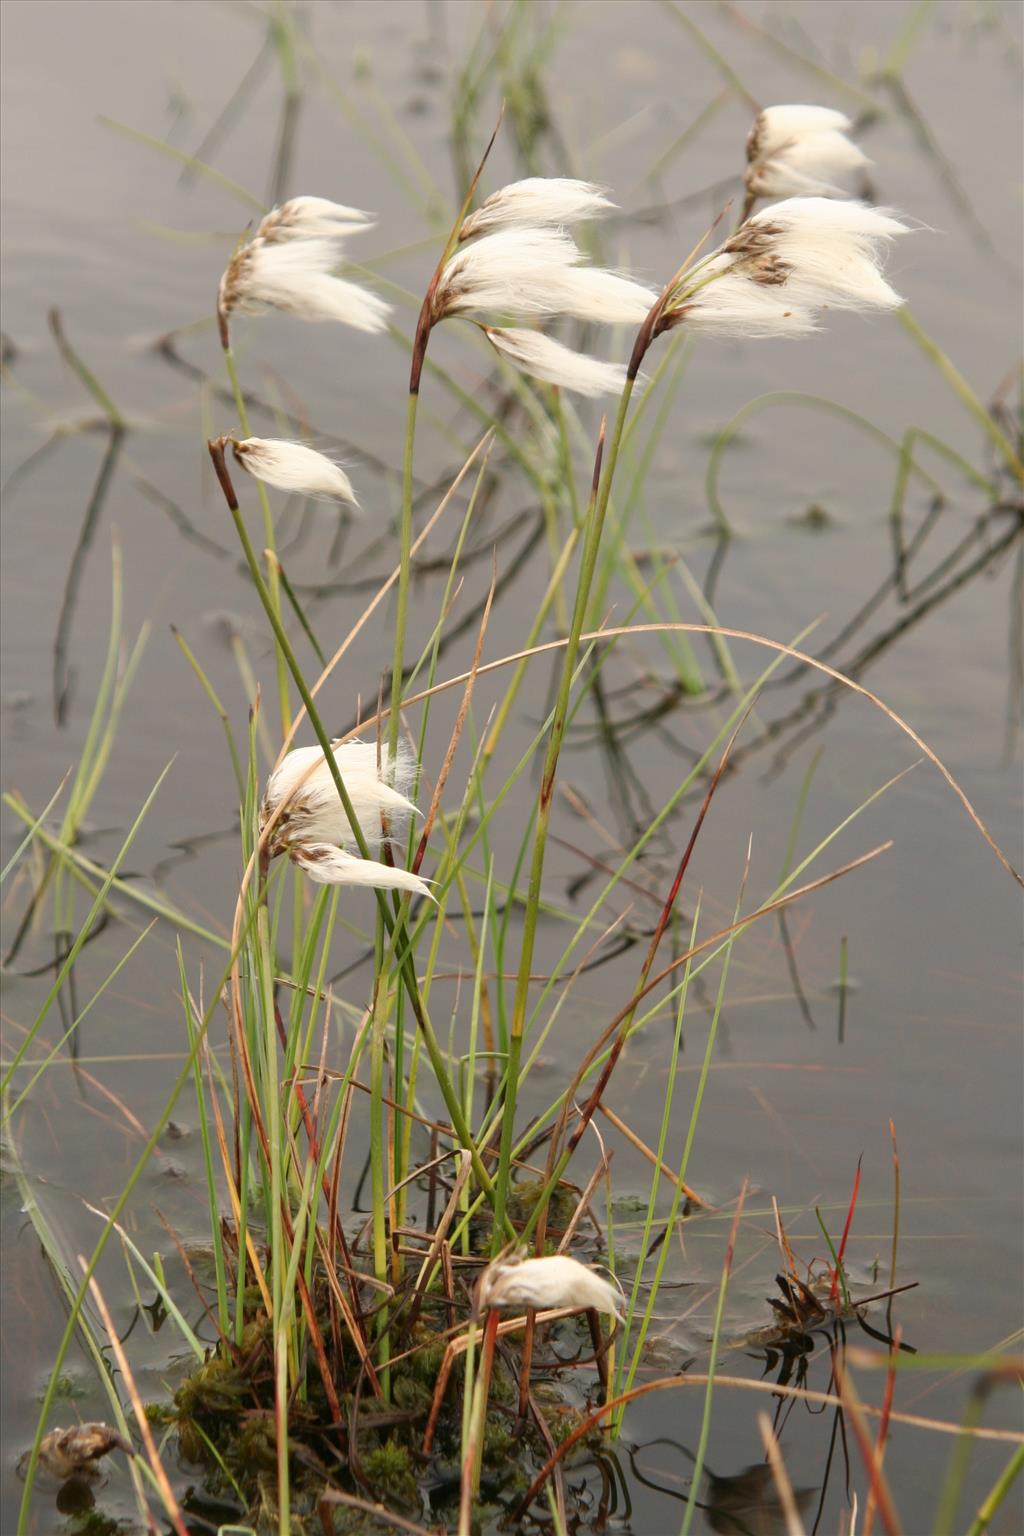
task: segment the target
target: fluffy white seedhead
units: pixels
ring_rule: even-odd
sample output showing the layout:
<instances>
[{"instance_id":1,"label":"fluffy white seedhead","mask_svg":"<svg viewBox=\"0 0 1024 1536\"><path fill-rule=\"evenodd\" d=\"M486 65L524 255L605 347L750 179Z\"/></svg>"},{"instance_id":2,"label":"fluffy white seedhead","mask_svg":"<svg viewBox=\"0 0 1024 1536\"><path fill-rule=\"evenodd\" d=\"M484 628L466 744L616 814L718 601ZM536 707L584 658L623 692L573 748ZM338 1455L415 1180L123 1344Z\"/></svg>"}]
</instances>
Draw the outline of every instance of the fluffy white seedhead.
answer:
<instances>
[{"instance_id":1,"label":"fluffy white seedhead","mask_svg":"<svg viewBox=\"0 0 1024 1536\"><path fill-rule=\"evenodd\" d=\"M696 287L676 312L677 321L696 333L722 337L758 338L806 335L819 328L813 310L786 297L780 285L758 281L726 255L717 255L704 265L699 274Z\"/></svg>"},{"instance_id":2,"label":"fluffy white seedhead","mask_svg":"<svg viewBox=\"0 0 1024 1536\"><path fill-rule=\"evenodd\" d=\"M336 241L322 237L270 241L259 236L236 253L225 272L219 290L219 312L225 317L234 311L259 312L266 307L275 308L311 321L333 320L367 332L384 331L392 308L376 295L354 283L333 275L339 259Z\"/></svg>"},{"instance_id":3,"label":"fluffy white seedhead","mask_svg":"<svg viewBox=\"0 0 1024 1536\"><path fill-rule=\"evenodd\" d=\"M405 891L434 899L426 881L412 872L351 854L330 844L313 842L293 845L289 851L292 861L318 883Z\"/></svg>"},{"instance_id":4,"label":"fluffy white seedhead","mask_svg":"<svg viewBox=\"0 0 1024 1536\"><path fill-rule=\"evenodd\" d=\"M258 237L270 242L325 237L340 241L349 235L362 232L373 227L373 216L361 210L343 205L315 196L298 196L273 209L261 222L256 233Z\"/></svg>"},{"instance_id":5,"label":"fluffy white seedhead","mask_svg":"<svg viewBox=\"0 0 1024 1536\"><path fill-rule=\"evenodd\" d=\"M511 226L559 226L594 217L615 206L605 195L605 190L589 182L567 178L531 177L508 185L491 194L480 207L464 221L459 234L460 240Z\"/></svg>"},{"instance_id":6,"label":"fluffy white seedhead","mask_svg":"<svg viewBox=\"0 0 1024 1536\"><path fill-rule=\"evenodd\" d=\"M484 1271L479 1284L480 1311L519 1308L549 1309L568 1308L593 1309L623 1320L624 1300L620 1291L609 1279L567 1255L555 1255L541 1258L509 1258L495 1261Z\"/></svg>"},{"instance_id":7,"label":"fluffy white seedhead","mask_svg":"<svg viewBox=\"0 0 1024 1536\"><path fill-rule=\"evenodd\" d=\"M260 830L283 805L272 834L270 853L295 852L312 844L328 844L353 854L358 847L326 759L319 746L292 750L268 780L261 808ZM335 760L367 844L375 850L382 840L382 820L386 820L388 837L398 839L417 810L405 793L411 786L416 767L409 751L400 748L396 759L385 756L378 771L376 743L349 741L334 748Z\"/></svg>"},{"instance_id":8,"label":"fluffy white seedhead","mask_svg":"<svg viewBox=\"0 0 1024 1536\"><path fill-rule=\"evenodd\" d=\"M497 230L459 249L445 267L435 291L434 322L448 315L491 310L515 316L564 315L601 323L641 322L657 296L638 283L614 273L581 265L585 257L564 230L543 228L512 228Z\"/></svg>"},{"instance_id":9,"label":"fluffy white seedhead","mask_svg":"<svg viewBox=\"0 0 1024 1536\"><path fill-rule=\"evenodd\" d=\"M881 262L892 239L907 230L890 212L855 202L838 202L822 197L788 199L762 211L742 225L718 251L685 274L666 313L664 325L686 324L694 331L752 337L801 335L817 328L817 315L826 308L861 310L894 308L904 302L882 276Z\"/></svg>"},{"instance_id":10,"label":"fluffy white seedhead","mask_svg":"<svg viewBox=\"0 0 1024 1536\"><path fill-rule=\"evenodd\" d=\"M748 192L756 197L782 197L805 194L845 195L851 176L870 161L847 136L853 124L843 113L825 108L807 105L782 105L765 109L756 120L747 141L748 168L745 179Z\"/></svg>"},{"instance_id":11,"label":"fluffy white seedhead","mask_svg":"<svg viewBox=\"0 0 1024 1536\"><path fill-rule=\"evenodd\" d=\"M624 367L585 356L537 331L500 327L483 327L493 346L516 367L530 376L589 397L607 394L620 394L625 385L626 373Z\"/></svg>"},{"instance_id":12,"label":"fluffy white seedhead","mask_svg":"<svg viewBox=\"0 0 1024 1536\"><path fill-rule=\"evenodd\" d=\"M343 470L329 458L304 445L288 441L249 438L241 441L232 440L233 453L237 462L253 476L281 490L314 498L338 500L356 504L356 497L350 480Z\"/></svg>"},{"instance_id":13,"label":"fluffy white seedhead","mask_svg":"<svg viewBox=\"0 0 1024 1536\"><path fill-rule=\"evenodd\" d=\"M790 198L760 212L748 222L751 230L770 232L773 256L791 271L785 285L793 296L814 305L857 309L897 307L904 301L881 275L881 263L893 239L909 231L889 210L871 207L859 202L838 202L824 197Z\"/></svg>"}]
</instances>

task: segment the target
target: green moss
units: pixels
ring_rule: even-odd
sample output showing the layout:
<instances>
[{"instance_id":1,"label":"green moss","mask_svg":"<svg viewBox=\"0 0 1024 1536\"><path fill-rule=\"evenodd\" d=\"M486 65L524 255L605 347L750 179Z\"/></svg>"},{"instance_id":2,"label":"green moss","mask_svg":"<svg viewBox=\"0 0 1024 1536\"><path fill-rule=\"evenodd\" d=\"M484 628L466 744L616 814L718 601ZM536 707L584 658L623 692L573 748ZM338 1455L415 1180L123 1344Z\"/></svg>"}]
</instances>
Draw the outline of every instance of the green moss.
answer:
<instances>
[{"instance_id":1,"label":"green moss","mask_svg":"<svg viewBox=\"0 0 1024 1536\"><path fill-rule=\"evenodd\" d=\"M419 1501L411 1454L407 1448L390 1439L362 1455L362 1468L377 1497L397 1499L408 1506L418 1507Z\"/></svg>"},{"instance_id":2,"label":"green moss","mask_svg":"<svg viewBox=\"0 0 1024 1536\"><path fill-rule=\"evenodd\" d=\"M509 1195L508 1210L514 1222L525 1222L532 1214L545 1187L545 1180L522 1180L515 1183ZM570 1189L560 1184L552 1194L548 1207L548 1226L554 1229L566 1227L575 1213L576 1197Z\"/></svg>"},{"instance_id":3,"label":"green moss","mask_svg":"<svg viewBox=\"0 0 1024 1536\"><path fill-rule=\"evenodd\" d=\"M277 1440L273 1417L268 1414L250 1417L244 1421L230 1450L231 1460L246 1474L251 1476L262 1471L275 1471L277 1462Z\"/></svg>"}]
</instances>

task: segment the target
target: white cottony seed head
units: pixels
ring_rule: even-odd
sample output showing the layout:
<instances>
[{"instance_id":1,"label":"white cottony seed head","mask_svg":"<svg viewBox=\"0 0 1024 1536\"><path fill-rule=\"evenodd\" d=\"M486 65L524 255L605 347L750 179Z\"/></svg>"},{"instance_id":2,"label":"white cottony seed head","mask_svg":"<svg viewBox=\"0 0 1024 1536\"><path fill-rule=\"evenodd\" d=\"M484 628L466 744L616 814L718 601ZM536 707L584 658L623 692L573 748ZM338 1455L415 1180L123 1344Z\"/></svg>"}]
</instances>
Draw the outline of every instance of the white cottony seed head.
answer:
<instances>
[{"instance_id":1,"label":"white cottony seed head","mask_svg":"<svg viewBox=\"0 0 1024 1536\"><path fill-rule=\"evenodd\" d=\"M450 314L489 311L517 316L564 315L602 323L641 322L657 296L636 282L607 271L583 266L584 256L564 230L543 228L502 228L459 249L444 268L435 293L434 322Z\"/></svg>"},{"instance_id":2,"label":"white cottony seed head","mask_svg":"<svg viewBox=\"0 0 1024 1536\"><path fill-rule=\"evenodd\" d=\"M816 328L819 311L831 308L858 310L895 308L904 301L882 276L881 262L890 242L908 228L887 211L856 202L838 202L822 197L787 199L749 218L712 256L696 264L681 280L666 311L662 328L680 323L706 333L753 337L802 335Z\"/></svg>"},{"instance_id":3,"label":"white cottony seed head","mask_svg":"<svg viewBox=\"0 0 1024 1536\"><path fill-rule=\"evenodd\" d=\"M484 330L492 345L518 369L530 376L589 397L605 394L620 394L626 382L626 371L622 366L592 358L577 352L537 331L485 326Z\"/></svg>"},{"instance_id":4,"label":"white cottony seed head","mask_svg":"<svg viewBox=\"0 0 1024 1536\"><path fill-rule=\"evenodd\" d=\"M748 192L755 197L783 197L802 194L844 195L853 173L871 162L847 136L853 124L842 112L811 105L780 105L765 109L756 120L747 141L748 168L745 179Z\"/></svg>"},{"instance_id":5,"label":"white cottony seed head","mask_svg":"<svg viewBox=\"0 0 1024 1536\"><path fill-rule=\"evenodd\" d=\"M465 220L458 235L461 240L510 226L559 226L594 217L615 206L605 195L605 190L589 182L567 178L531 177L508 185L491 194L478 209Z\"/></svg>"},{"instance_id":6,"label":"white cottony seed head","mask_svg":"<svg viewBox=\"0 0 1024 1536\"><path fill-rule=\"evenodd\" d=\"M767 232L775 259L792 270L785 285L793 296L808 304L856 309L897 307L904 301L883 278L880 265L892 240L908 230L889 210L871 207L859 202L839 202L823 197L790 198L758 213L745 226L758 233Z\"/></svg>"},{"instance_id":7,"label":"white cottony seed head","mask_svg":"<svg viewBox=\"0 0 1024 1536\"><path fill-rule=\"evenodd\" d=\"M356 497L350 480L343 470L328 457L304 445L288 441L250 438L239 441L232 440L233 453L237 462L253 476L279 489L313 498L339 500L356 504Z\"/></svg>"},{"instance_id":8,"label":"white cottony seed head","mask_svg":"<svg viewBox=\"0 0 1024 1536\"><path fill-rule=\"evenodd\" d=\"M373 216L364 211L314 196L298 196L273 209L262 221L255 235L270 242L323 237L340 240L347 236L370 229L374 224Z\"/></svg>"},{"instance_id":9,"label":"white cottony seed head","mask_svg":"<svg viewBox=\"0 0 1024 1536\"><path fill-rule=\"evenodd\" d=\"M544 1309L569 1308L592 1309L622 1320L625 1300L617 1287L595 1270L566 1255L554 1255L540 1258L509 1258L497 1260L486 1268L480 1280L478 1293L480 1310L522 1308Z\"/></svg>"},{"instance_id":10,"label":"white cottony seed head","mask_svg":"<svg viewBox=\"0 0 1024 1536\"><path fill-rule=\"evenodd\" d=\"M259 313L264 307L275 308L308 320L333 320L367 332L384 331L392 308L376 295L350 281L332 275L340 260L336 241L325 237L271 240L258 237L236 252L222 278L219 293L219 311L224 317L235 311Z\"/></svg>"},{"instance_id":11,"label":"white cottony seed head","mask_svg":"<svg viewBox=\"0 0 1024 1536\"><path fill-rule=\"evenodd\" d=\"M406 891L434 899L427 882L415 873L370 859L365 859L326 843L304 843L295 845L288 851L293 862L318 883Z\"/></svg>"},{"instance_id":12,"label":"white cottony seed head","mask_svg":"<svg viewBox=\"0 0 1024 1536\"><path fill-rule=\"evenodd\" d=\"M273 854L311 843L331 844L353 853L358 846L327 762L318 745L292 750L268 780L261 808L261 831L282 805L281 814L275 822L271 847ZM400 748L396 758L384 757L379 771L377 744L349 741L334 747L334 757L367 844L376 849L382 838L382 818L386 818L389 838L398 839L417 810L404 792L411 786L416 768L410 752Z\"/></svg>"}]
</instances>

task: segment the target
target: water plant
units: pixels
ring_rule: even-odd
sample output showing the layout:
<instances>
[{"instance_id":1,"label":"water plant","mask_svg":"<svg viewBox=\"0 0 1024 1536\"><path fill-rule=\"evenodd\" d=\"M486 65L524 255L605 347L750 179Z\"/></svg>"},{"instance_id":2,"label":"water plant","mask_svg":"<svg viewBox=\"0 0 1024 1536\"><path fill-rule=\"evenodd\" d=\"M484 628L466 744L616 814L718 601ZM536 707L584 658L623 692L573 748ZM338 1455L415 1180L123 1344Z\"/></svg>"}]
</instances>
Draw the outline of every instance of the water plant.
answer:
<instances>
[{"instance_id":1,"label":"water plant","mask_svg":"<svg viewBox=\"0 0 1024 1536\"><path fill-rule=\"evenodd\" d=\"M384 299L336 271L370 216L322 197L293 197L270 211L231 255L217 290L216 319L238 434L209 438L209 456L273 644L276 712L255 696L242 749L197 658L185 653L224 722L238 787L237 898L213 983L179 940L177 958L186 1055L172 1093L80 1274L51 1241L70 1304L53 1383L78 1329L100 1354L86 1302L104 1246L116 1235L131 1269L155 1288L188 1353L157 1446L147 1409L119 1357L148 1460L133 1470L141 1520L158 1504L175 1530L201 1529L205 1500L231 1512L221 1531L347 1530L382 1506L400 1529L430 1515L468 1536L476 1520L549 1518L555 1531L572 1524L561 1462L586 1437L621 1436L626 1405L647 1392L704 1388L704 1407L682 1529L690 1530L705 1482L712 1411L723 1388L773 1391L832 1408L853 1424L876 1517L891 1531L896 1517L882 1462L903 1344L898 1329L879 1330L889 1390L872 1439L843 1347L845 1328L866 1324L897 1293L895 1240L888 1287L846 1269L857 1182L837 1247L821 1215L828 1262L798 1261L775 1208L782 1268L767 1328L730 1341L726 1310L750 1196L716 1206L694 1154L731 971L748 933L886 851L888 842L821 870L830 846L897 781L889 779L799 853L800 806L783 873L767 880L746 851L731 912L713 919L691 872L702 828L721 809L764 693L788 660L866 698L937 763L915 732L844 671L802 650L803 634L775 640L719 624L707 598L699 621L650 615L654 587L632 562L634 611L612 626L601 604L632 500L620 477L665 377L652 349L704 334L746 339L811 334L829 309L890 310L902 302L881 272L885 250L907 227L888 211L829 197L828 168L860 166L838 114L786 106L761 113L754 128L744 218L717 247L669 256L662 291L589 261L564 226L610 212L606 190L575 178L526 176L473 203L489 162L483 153L426 287L412 340L395 567L314 674L299 654L314 625L285 573L270 490L353 505L357 493L344 469L306 442L254 436L232 335L241 318L268 308L382 337L391 311ZM726 685L712 738L681 771L670 796L598 870L602 886L582 915L545 887L566 742L602 698L603 672L619 641L654 631L675 647L690 634L710 637ZM517 652L485 659L497 570L484 582L468 668L443 677L440 660L497 439L549 490L550 578ZM94 869L75 849L77 829L101 776L138 651L118 673L119 611L92 732L58 833L23 806L28 835L48 849L47 874L69 942L50 993L4 1075L5 1119L10 1122L30 1089L14 1080L117 882L122 860L159 784L108 869ZM434 328L459 318L513 370L520 428L495 415L417 533L416 422ZM210 1222L203 1270L180 1248L204 1314L200 1330L188 1322L160 1266L144 1258L119 1220L180 1095L193 1092ZM653 1167L631 1251L622 1243L600 1126L614 1074L668 1021L670 1061L656 1138L618 1121ZM704 1217L729 1231L709 1299L706 1370L651 1376L652 1325L666 1300L671 1243ZM538 1070L545 1044L574 1003L579 978L626 925L641 958L627 992L608 1000L573 1074L555 1089ZM409 625L415 554L438 520L460 520L434 626ZM562 392L618 394L613 418L596 430L589 487L574 484L573 438L585 435ZM393 590L390 673L361 682L348 671L351 644ZM658 915L652 927L609 912L609 898L636 879L652 841L671 827L671 860L643 892ZM554 679L525 752L506 751L513 701L540 656L554 657ZM619 364L512 321L630 326L628 363ZM702 988L713 985L703 1055L689 1104L680 1115L680 1057ZM563 1379L551 1341L586 1356L587 1386L544 1406L537 1379ZM792 1530L805 1504L789 1482L776 1425L763 1428L772 1481ZM741 1347L783 1364L771 1385L721 1372L724 1351ZM827 1339L831 1375L820 1393L792 1380L813 1336ZM533 777L511 867L495 856L494 830ZM26 1467L25 1530L34 1476L48 1456L52 1382ZM370 962L365 986L335 974L344 934ZM191 1500L163 1472L171 1445L205 1484ZM264 549L250 532L248 479L235 480L228 456L257 483ZM731 644L756 645L764 665L743 683ZM815 190L752 212L799 172ZM460 700L440 741L430 719L449 690ZM705 691L689 655L673 651L685 692ZM457 999L443 1001L453 939L459 943ZM73 879L92 897L83 923L66 898ZM958 785L939 763L981 834L995 843ZM591 1136L601 1145L596 1166L576 1175ZM494 678L505 689L482 714L481 689ZM909 445L896 445L905 479L917 467ZM260 759L261 730L277 749L267 770Z\"/></svg>"}]
</instances>

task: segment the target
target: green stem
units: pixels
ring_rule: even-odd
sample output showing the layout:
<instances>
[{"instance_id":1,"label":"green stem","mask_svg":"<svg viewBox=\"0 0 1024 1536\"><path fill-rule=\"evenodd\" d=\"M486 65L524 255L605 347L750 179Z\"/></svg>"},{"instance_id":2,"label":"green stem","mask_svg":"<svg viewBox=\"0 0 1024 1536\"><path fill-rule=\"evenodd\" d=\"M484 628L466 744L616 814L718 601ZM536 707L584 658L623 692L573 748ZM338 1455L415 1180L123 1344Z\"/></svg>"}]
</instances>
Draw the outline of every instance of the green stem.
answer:
<instances>
[{"instance_id":1,"label":"green stem","mask_svg":"<svg viewBox=\"0 0 1024 1536\"><path fill-rule=\"evenodd\" d=\"M418 396L418 389L409 393L404 449L402 498L400 532L400 559L391 684L391 708L388 725L388 742L392 757L396 750L400 725L400 712L404 667L404 646L407 621L412 535L413 461Z\"/></svg>"},{"instance_id":2,"label":"green stem","mask_svg":"<svg viewBox=\"0 0 1024 1536\"><path fill-rule=\"evenodd\" d=\"M898 318L903 327L932 361L968 410L974 417L1017 479L1024 480L1024 465L993 417L949 358L924 330L905 307L899 311Z\"/></svg>"},{"instance_id":3,"label":"green stem","mask_svg":"<svg viewBox=\"0 0 1024 1536\"><path fill-rule=\"evenodd\" d=\"M1014 1482L1024 1468L1024 1447L1018 1447L986 1498L981 1504L966 1536L981 1536L988 1528L991 1521L1006 1497Z\"/></svg>"},{"instance_id":4,"label":"green stem","mask_svg":"<svg viewBox=\"0 0 1024 1536\"><path fill-rule=\"evenodd\" d=\"M505 1102L496 1189L494 1251L501 1244L513 1144L515 1108L533 956L540 906L541 886L557 764L568 714L571 686L613 480L634 381L629 376L620 399L606 467L601 476L599 452L592 503L588 518L570 629L542 773L519 966L514 999L506 1078Z\"/></svg>"},{"instance_id":5,"label":"green stem","mask_svg":"<svg viewBox=\"0 0 1024 1536\"><path fill-rule=\"evenodd\" d=\"M281 612L279 567L276 559L276 539L269 499L264 483L258 480L257 487L263 518L265 546L275 558L268 562L269 576L269 588L276 614ZM252 432L232 347L228 345L223 352L226 367L234 398L240 426L245 438L252 437ZM291 724L285 659L279 645L276 649L276 658L282 732L285 737Z\"/></svg>"},{"instance_id":6,"label":"green stem","mask_svg":"<svg viewBox=\"0 0 1024 1536\"><path fill-rule=\"evenodd\" d=\"M211 447L211 455L258 594L293 678L323 753L361 856L371 858L366 839L340 772L332 746L264 580L224 462L222 445L215 443ZM423 1004L401 912L395 919L388 907L384 892L377 890L375 894L385 928L394 945L398 966L453 1128L461 1146L469 1153L477 1180L491 1205L496 1205L494 1184L486 1169L461 1109L458 1095L450 1080L439 1044ZM509 1234L514 1237L514 1230L501 1213Z\"/></svg>"},{"instance_id":7,"label":"green stem","mask_svg":"<svg viewBox=\"0 0 1024 1536\"><path fill-rule=\"evenodd\" d=\"M382 944L377 942L378 964L372 1011L371 1051L370 1156L371 1161L373 1252L374 1272L377 1280L386 1286L388 1279L388 1246L386 1220L386 1164L383 1096L384 1062L385 1001L381 990ZM387 1307L381 1307L377 1314L377 1331L381 1366L380 1379L385 1401L390 1401L389 1374L386 1364L390 1353L387 1334Z\"/></svg>"}]
</instances>

